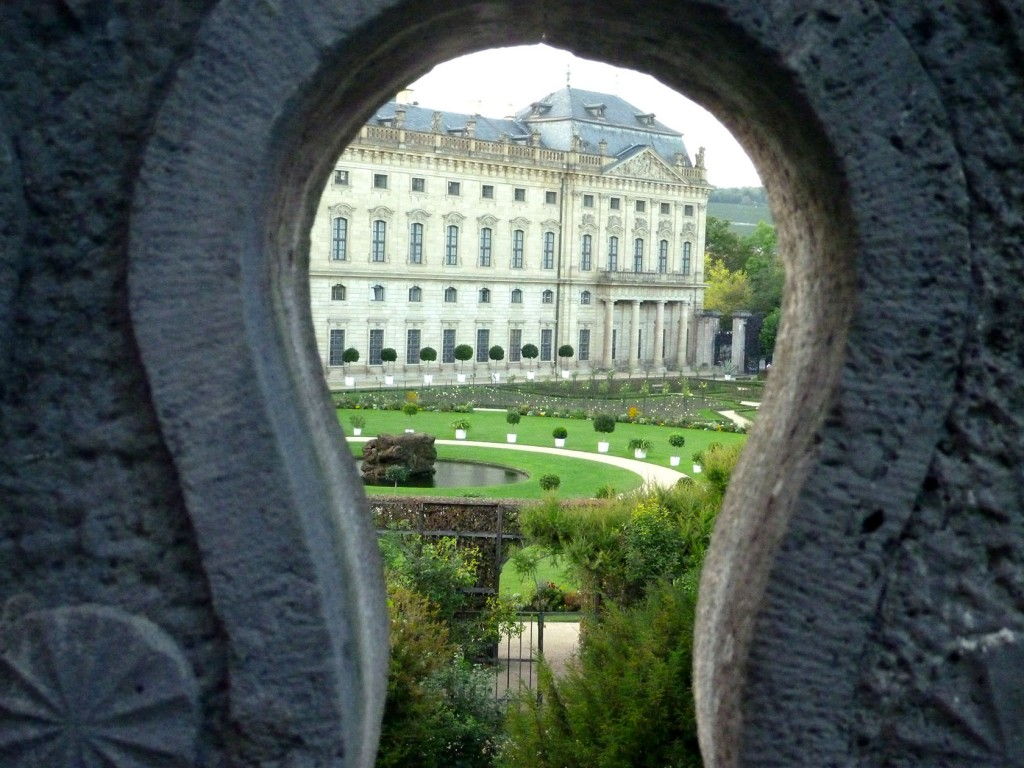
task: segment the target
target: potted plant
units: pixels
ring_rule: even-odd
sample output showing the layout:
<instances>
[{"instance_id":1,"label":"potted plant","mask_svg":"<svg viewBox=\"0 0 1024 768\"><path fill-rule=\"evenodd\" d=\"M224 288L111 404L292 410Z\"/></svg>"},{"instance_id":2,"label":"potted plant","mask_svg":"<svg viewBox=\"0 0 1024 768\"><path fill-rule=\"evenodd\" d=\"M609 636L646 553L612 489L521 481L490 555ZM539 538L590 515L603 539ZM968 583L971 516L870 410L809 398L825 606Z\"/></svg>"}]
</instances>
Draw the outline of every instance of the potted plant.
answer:
<instances>
[{"instance_id":1,"label":"potted plant","mask_svg":"<svg viewBox=\"0 0 1024 768\"><path fill-rule=\"evenodd\" d=\"M526 376L528 380L532 381L535 377L535 372L532 368L532 361L536 359L539 355L539 350L537 346L533 344L527 344L522 346L521 351L521 355L523 359L530 361L531 369L527 371Z\"/></svg>"},{"instance_id":2,"label":"potted plant","mask_svg":"<svg viewBox=\"0 0 1024 768\"><path fill-rule=\"evenodd\" d=\"M565 427L559 426L554 429L552 433L554 440L554 444L556 448L560 448L564 447L568 432Z\"/></svg>"},{"instance_id":3,"label":"potted plant","mask_svg":"<svg viewBox=\"0 0 1024 768\"><path fill-rule=\"evenodd\" d=\"M521 421L521 416L517 408L509 408L506 414L506 422L513 427L513 432L507 433L506 438L508 443L517 443L517 435L514 429L514 427Z\"/></svg>"},{"instance_id":4,"label":"potted plant","mask_svg":"<svg viewBox=\"0 0 1024 768\"><path fill-rule=\"evenodd\" d=\"M607 414L599 414L594 416L593 421L593 427L596 432L608 434L614 431L616 422L614 416ZM597 447L599 453L607 453L609 449L609 441L599 441Z\"/></svg>"},{"instance_id":5,"label":"potted plant","mask_svg":"<svg viewBox=\"0 0 1024 768\"><path fill-rule=\"evenodd\" d=\"M544 474L539 479L539 484L542 490L547 491L557 490L560 485L560 476L553 474Z\"/></svg>"},{"instance_id":6,"label":"potted plant","mask_svg":"<svg viewBox=\"0 0 1024 768\"><path fill-rule=\"evenodd\" d=\"M402 407L402 412L410 418L410 420L417 414L420 409L417 403L413 402L406 402ZM411 428L405 428L405 433L413 433L415 430Z\"/></svg>"},{"instance_id":7,"label":"potted plant","mask_svg":"<svg viewBox=\"0 0 1024 768\"><path fill-rule=\"evenodd\" d=\"M431 347L425 347L420 350L419 356L421 361L425 363L431 363L437 360L437 350ZM423 382L426 386L432 384L433 378L433 374L427 373L423 373Z\"/></svg>"},{"instance_id":8,"label":"potted plant","mask_svg":"<svg viewBox=\"0 0 1024 768\"><path fill-rule=\"evenodd\" d=\"M397 359L397 352L394 348L384 347L380 353L382 364L394 363ZM385 367L384 386L392 386L394 383L394 377L392 372L390 375Z\"/></svg>"},{"instance_id":9,"label":"potted plant","mask_svg":"<svg viewBox=\"0 0 1024 768\"><path fill-rule=\"evenodd\" d=\"M628 444L628 449L632 450L636 459L643 459L647 457L647 452L651 447L651 443L649 440L642 438L632 438Z\"/></svg>"},{"instance_id":10,"label":"potted plant","mask_svg":"<svg viewBox=\"0 0 1024 768\"><path fill-rule=\"evenodd\" d=\"M668 441L670 445L675 448L682 448L685 444L685 436L679 433L676 433L669 436ZM678 466L680 463L680 455L670 455L670 466Z\"/></svg>"},{"instance_id":11,"label":"potted plant","mask_svg":"<svg viewBox=\"0 0 1024 768\"><path fill-rule=\"evenodd\" d=\"M466 382L466 376L464 372L464 366L465 362L471 359L473 355L473 348L469 345L465 344L461 344L454 347L453 354L455 358L460 364L460 371L457 375L457 382L461 384Z\"/></svg>"},{"instance_id":12,"label":"potted plant","mask_svg":"<svg viewBox=\"0 0 1024 768\"><path fill-rule=\"evenodd\" d=\"M349 419L354 436L360 436L365 425L365 418L362 416L357 414L351 416Z\"/></svg>"},{"instance_id":13,"label":"potted plant","mask_svg":"<svg viewBox=\"0 0 1024 768\"><path fill-rule=\"evenodd\" d=\"M467 433L471 426L471 425L468 419L459 419L452 422L450 426L455 432L455 440L462 440L466 439Z\"/></svg>"},{"instance_id":14,"label":"potted plant","mask_svg":"<svg viewBox=\"0 0 1024 768\"><path fill-rule=\"evenodd\" d=\"M564 344L559 347L557 351L560 362L573 357L574 353L574 348L569 344ZM562 362L561 363L562 368L561 375L563 379L570 379L570 372L564 367L566 363Z\"/></svg>"},{"instance_id":15,"label":"potted plant","mask_svg":"<svg viewBox=\"0 0 1024 768\"><path fill-rule=\"evenodd\" d=\"M359 351L352 347L350 347L344 350L342 358L343 364L347 365L358 361L360 356ZM354 386L354 376L346 375L344 377L344 384L346 387L350 387Z\"/></svg>"}]
</instances>

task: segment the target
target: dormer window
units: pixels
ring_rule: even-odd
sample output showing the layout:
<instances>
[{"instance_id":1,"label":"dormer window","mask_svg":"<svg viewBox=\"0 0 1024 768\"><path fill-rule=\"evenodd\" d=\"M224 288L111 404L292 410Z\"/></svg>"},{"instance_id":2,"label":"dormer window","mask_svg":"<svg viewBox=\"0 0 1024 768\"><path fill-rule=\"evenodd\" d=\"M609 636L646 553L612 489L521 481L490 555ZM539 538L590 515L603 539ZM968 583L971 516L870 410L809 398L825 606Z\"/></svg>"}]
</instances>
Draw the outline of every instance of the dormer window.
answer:
<instances>
[{"instance_id":1,"label":"dormer window","mask_svg":"<svg viewBox=\"0 0 1024 768\"><path fill-rule=\"evenodd\" d=\"M384 117L378 119L378 124L382 126L393 127L395 123L395 117Z\"/></svg>"},{"instance_id":2,"label":"dormer window","mask_svg":"<svg viewBox=\"0 0 1024 768\"><path fill-rule=\"evenodd\" d=\"M585 105L585 110L590 117L597 119L605 119L605 114L606 104L594 104L592 105Z\"/></svg>"},{"instance_id":3,"label":"dormer window","mask_svg":"<svg viewBox=\"0 0 1024 768\"><path fill-rule=\"evenodd\" d=\"M551 110L552 106L550 103L542 102L536 102L531 104L531 116L542 116L546 114Z\"/></svg>"},{"instance_id":4,"label":"dormer window","mask_svg":"<svg viewBox=\"0 0 1024 768\"><path fill-rule=\"evenodd\" d=\"M654 120L655 116L654 113L647 113L643 114L638 114L635 116L637 120L641 125L648 126L654 126Z\"/></svg>"}]
</instances>

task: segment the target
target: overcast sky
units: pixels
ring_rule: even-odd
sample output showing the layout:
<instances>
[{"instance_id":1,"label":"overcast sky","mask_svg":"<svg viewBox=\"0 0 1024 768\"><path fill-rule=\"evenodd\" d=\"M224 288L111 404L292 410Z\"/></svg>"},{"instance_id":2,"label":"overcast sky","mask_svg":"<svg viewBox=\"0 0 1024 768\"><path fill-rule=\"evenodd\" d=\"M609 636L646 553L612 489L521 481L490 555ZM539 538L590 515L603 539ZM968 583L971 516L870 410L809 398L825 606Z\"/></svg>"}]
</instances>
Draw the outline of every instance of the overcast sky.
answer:
<instances>
[{"instance_id":1,"label":"overcast sky","mask_svg":"<svg viewBox=\"0 0 1024 768\"><path fill-rule=\"evenodd\" d=\"M700 146L706 147L706 164L710 182L718 187L760 186L761 182L751 162L734 138L708 111L646 74L576 57L569 52L543 45L486 50L445 62L409 86L413 91L412 98L423 106L495 117L505 117L554 91L565 87L567 71L571 72L571 85L581 89L612 93L624 98L643 112L653 112L659 121L682 133L691 160Z\"/></svg>"}]
</instances>

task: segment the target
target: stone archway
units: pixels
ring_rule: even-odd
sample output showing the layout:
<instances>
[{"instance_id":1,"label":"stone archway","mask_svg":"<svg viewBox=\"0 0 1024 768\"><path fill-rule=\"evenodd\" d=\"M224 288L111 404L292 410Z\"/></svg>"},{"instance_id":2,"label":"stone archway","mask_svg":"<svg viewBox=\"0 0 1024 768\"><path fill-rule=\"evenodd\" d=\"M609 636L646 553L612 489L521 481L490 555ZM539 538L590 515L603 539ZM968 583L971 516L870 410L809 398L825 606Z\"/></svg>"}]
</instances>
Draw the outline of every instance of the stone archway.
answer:
<instances>
[{"instance_id":1,"label":"stone archway","mask_svg":"<svg viewBox=\"0 0 1024 768\"><path fill-rule=\"evenodd\" d=\"M355 475L332 451L337 436L312 348L304 259L315 194L331 160L379 101L435 62L479 47L545 39L589 56L644 69L703 102L730 126L755 158L769 186L788 263L786 319L763 421L733 483L703 583L697 670L702 744L708 765L957 764L999 765L1014 760L1014 724L1020 717L1006 688L1024 665L1015 649L1023 612L1013 592L982 581L988 568L1009 580L1022 559L1021 409L1004 406L1022 350L1019 290L1020 151L1019 11L993 3L983 12L958 15L939 2L862 3L837 15L824 5L715 1L663 4L491 1L450 3L222 2L142 19L136 9L76 3L53 15L26 0L2 64L12 82L31 82L4 95L12 144L18 147L33 232L19 290L5 290L15 335L29 344L14 354L2 405L20 424L2 471L8 498L45 515L47 495L82 486L86 505L127 487L140 498L156 474L166 495L144 499L155 525L193 533L213 611L222 630L229 706L218 703L215 676L200 677L208 754L229 754L248 764L367 765L375 744L386 649L374 549ZM77 472L46 472L50 454L22 452L22 444L68 450L30 432L41 407L45 425L83 409L77 397L47 389L43 407L28 402L34 364L74 382L59 356L46 356L62 317L89 317L102 315L108 334L72 328L79 338L98 340L110 360L89 369L111 380L112 399L135 414L107 431L109 444L67 453ZM100 611L96 626L132 627L140 643L189 645L174 612L108 587L114 558L68 545L65 576L41 579L38 566L6 573L7 597L34 589L45 604L103 602L149 617L157 627ZM61 235L62 213L43 202L67 177L81 180L68 199L103 252ZM45 289L83 253L92 270L66 313L47 311ZM84 113L75 98L43 100L81 88L78 63L102 96ZM130 42L109 65L86 54L107 47L110 35ZM131 320L123 312L122 270L130 252ZM81 174L80 135L102 147ZM148 391L131 348L116 335L130 330L137 341ZM109 480L98 472L111 454L123 462ZM110 409L97 401L92 423L108 425ZM117 532L132 524L115 516L103 522ZM123 155L108 137L128 135ZM964 332L971 312L977 313L975 335ZM179 667L194 657L165 653ZM52 526L76 530L63 514Z\"/></svg>"}]
</instances>

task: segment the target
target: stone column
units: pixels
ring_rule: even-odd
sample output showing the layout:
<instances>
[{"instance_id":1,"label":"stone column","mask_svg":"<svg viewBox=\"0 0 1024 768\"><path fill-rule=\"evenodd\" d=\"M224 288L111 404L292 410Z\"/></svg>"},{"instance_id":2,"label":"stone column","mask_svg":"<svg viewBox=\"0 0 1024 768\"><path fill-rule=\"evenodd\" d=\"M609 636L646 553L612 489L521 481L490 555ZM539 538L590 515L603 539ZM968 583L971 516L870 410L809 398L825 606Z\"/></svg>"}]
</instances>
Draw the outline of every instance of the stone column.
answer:
<instances>
[{"instance_id":1,"label":"stone column","mask_svg":"<svg viewBox=\"0 0 1024 768\"><path fill-rule=\"evenodd\" d=\"M731 362L735 368L735 373L740 374L745 373L745 365L746 359L745 354L746 340L745 338L747 322L752 313L745 311L737 311L733 313L732 330Z\"/></svg>"},{"instance_id":2,"label":"stone column","mask_svg":"<svg viewBox=\"0 0 1024 768\"><path fill-rule=\"evenodd\" d=\"M680 318L678 328L678 335L676 349L676 368L681 371L687 367L687 340L690 316L690 306L682 302L677 302L680 309Z\"/></svg>"},{"instance_id":3,"label":"stone column","mask_svg":"<svg viewBox=\"0 0 1024 768\"><path fill-rule=\"evenodd\" d=\"M714 340L719 328L720 316L719 312L712 310L703 312L697 323L698 333L695 367L712 366L714 362Z\"/></svg>"},{"instance_id":4,"label":"stone column","mask_svg":"<svg viewBox=\"0 0 1024 768\"><path fill-rule=\"evenodd\" d=\"M603 348L603 367L610 369L614 366L613 353L614 305L614 300L608 299L605 303L604 327Z\"/></svg>"},{"instance_id":5,"label":"stone column","mask_svg":"<svg viewBox=\"0 0 1024 768\"><path fill-rule=\"evenodd\" d=\"M628 338L628 360L629 370L633 371L637 369L639 364L638 353L638 343L640 324L640 301L635 299L630 301L632 306L631 320Z\"/></svg>"},{"instance_id":6,"label":"stone column","mask_svg":"<svg viewBox=\"0 0 1024 768\"><path fill-rule=\"evenodd\" d=\"M660 300L656 302L656 313L654 329L653 350L653 363L656 371L663 371L665 367L664 362L663 345L665 302Z\"/></svg>"}]
</instances>

